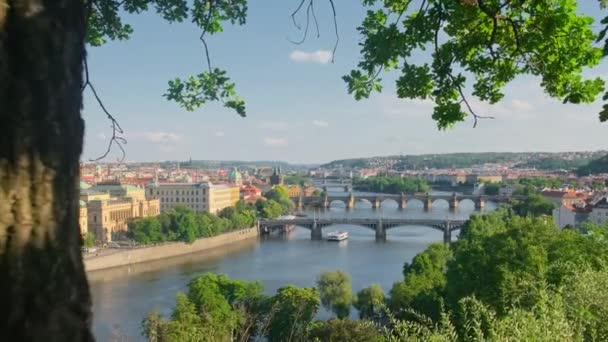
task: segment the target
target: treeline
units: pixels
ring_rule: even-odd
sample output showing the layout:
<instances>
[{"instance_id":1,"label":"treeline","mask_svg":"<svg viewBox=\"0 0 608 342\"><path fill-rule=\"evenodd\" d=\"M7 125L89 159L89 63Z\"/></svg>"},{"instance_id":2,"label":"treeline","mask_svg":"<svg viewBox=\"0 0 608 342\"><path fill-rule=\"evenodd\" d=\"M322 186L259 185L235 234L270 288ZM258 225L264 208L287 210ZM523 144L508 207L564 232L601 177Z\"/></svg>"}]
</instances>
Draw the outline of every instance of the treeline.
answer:
<instances>
[{"instance_id":1,"label":"treeline","mask_svg":"<svg viewBox=\"0 0 608 342\"><path fill-rule=\"evenodd\" d=\"M507 207L485 216L473 216L463 229L458 240L450 245L433 244L403 266L403 279L394 284L386 297L377 284L353 294L349 275L341 271L325 272L318 278L316 288L300 288L290 285L280 288L273 296L264 296L260 283L250 283L209 274L196 279L189 285L188 294L179 294L171 318L163 318L153 312L143 321L144 335L153 341L178 341L189 340L210 341L233 340L246 341L253 337L264 337L271 341L576 341L608 341L608 227L587 226L584 233L572 230L559 230L547 217L519 216ZM329 321L315 321L314 317L322 305L337 316ZM352 306L359 311L360 320L348 320Z\"/></svg>"},{"instance_id":2,"label":"treeline","mask_svg":"<svg viewBox=\"0 0 608 342\"><path fill-rule=\"evenodd\" d=\"M424 179L417 177L384 176L373 176L375 177L361 178L357 178L353 179L353 188L357 190L384 193L406 193L425 192L430 191L430 187Z\"/></svg>"},{"instance_id":3,"label":"treeline","mask_svg":"<svg viewBox=\"0 0 608 342\"><path fill-rule=\"evenodd\" d=\"M234 207L229 207L224 209L217 215L210 213L197 213L187 207L177 207L173 210L162 213L156 217L151 217L130 221L128 228L128 237L141 244L150 244L173 241L180 241L191 243L200 238L210 237L236 230L253 227L258 218L267 218L272 219L292 210L294 206L293 202L289 199L287 189L280 186L274 188L265 194L266 199L260 199L254 204L248 204L243 201L238 201Z\"/></svg>"},{"instance_id":4,"label":"treeline","mask_svg":"<svg viewBox=\"0 0 608 342\"><path fill-rule=\"evenodd\" d=\"M341 166L347 168L367 168L381 166L385 166L387 161L396 161L396 163L391 163L396 170L417 170L434 169L457 168L467 168L488 163L493 163L516 162L522 167L534 167L545 170L558 170L563 169L570 170L576 168L593 159L602 157L607 152L603 151L595 152L577 152L549 153L541 152L519 153L508 152L472 153L432 154L420 155L410 155L364 158L350 159L333 161L322 166L328 168L337 168Z\"/></svg>"},{"instance_id":5,"label":"treeline","mask_svg":"<svg viewBox=\"0 0 608 342\"><path fill-rule=\"evenodd\" d=\"M579 167L575 172L580 176L585 176L597 174L604 174L608 173L608 155L603 156L603 157L590 161L586 164Z\"/></svg>"}]
</instances>

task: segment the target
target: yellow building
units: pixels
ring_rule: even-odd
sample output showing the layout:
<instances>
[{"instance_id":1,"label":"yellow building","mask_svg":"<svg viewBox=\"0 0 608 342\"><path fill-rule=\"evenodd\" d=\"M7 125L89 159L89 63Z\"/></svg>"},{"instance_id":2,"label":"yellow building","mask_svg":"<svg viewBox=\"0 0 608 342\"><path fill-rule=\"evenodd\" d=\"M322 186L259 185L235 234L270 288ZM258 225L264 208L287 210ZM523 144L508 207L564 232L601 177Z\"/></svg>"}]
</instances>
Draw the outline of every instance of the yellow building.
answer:
<instances>
[{"instance_id":1,"label":"yellow building","mask_svg":"<svg viewBox=\"0 0 608 342\"><path fill-rule=\"evenodd\" d=\"M111 184L101 184L88 188L81 188L80 195L81 202L87 203L84 212L81 205L81 219L83 214L87 217L86 224L81 223L81 231L85 234L89 231L95 233L97 239L106 242L125 234L128 229L128 223L130 219L143 217L156 216L160 214L160 203L158 199L153 199L147 200L145 197L145 189L131 185ZM82 229L86 226L86 230Z\"/></svg>"},{"instance_id":2,"label":"yellow building","mask_svg":"<svg viewBox=\"0 0 608 342\"><path fill-rule=\"evenodd\" d=\"M231 185L210 185L209 192L209 212L213 213L217 213L223 209L227 207L231 207L236 205L240 198L240 187Z\"/></svg>"},{"instance_id":3,"label":"yellow building","mask_svg":"<svg viewBox=\"0 0 608 342\"><path fill-rule=\"evenodd\" d=\"M481 175L477 176L477 182L488 183L499 183L503 181L503 177L500 175Z\"/></svg>"},{"instance_id":4,"label":"yellow building","mask_svg":"<svg viewBox=\"0 0 608 342\"><path fill-rule=\"evenodd\" d=\"M196 212L207 212L216 213L227 207L234 206L240 198L240 187L235 185L215 185L210 182L192 183L159 183L155 182L146 186L145 194L148 199L156 199L160 200L160 207L162 212L170 211L179 206L188 208Z\"/></svg>"},{"instance_id":5,"label":"yellow building","mask_svg":"<svg viewBox=\"0 0 608 342\"><path fill-rule=\"evenodd\" d=\"M79 222L80 232L82 236L85 236L88 232L88 214L86 202L80 200L79 203L80 208L79 213Z\"/></svg>"},{"instance_id":6,"label":"yellow building","mask_svg":"<svg viewBox=\"0 0 608 342\"><path fill-rule=\"evenodd\" d=\"M138 200L128 197L126 198L113 198L106 200L94 200L88 203L87 209L88 213L88 228L95 233L97 238L103 241L111 241L127 232L128 228L128 222L132 219L145 217L156 216L160 214L160 207L158 199L144 200Z\"/></svg>"}]
</instances>

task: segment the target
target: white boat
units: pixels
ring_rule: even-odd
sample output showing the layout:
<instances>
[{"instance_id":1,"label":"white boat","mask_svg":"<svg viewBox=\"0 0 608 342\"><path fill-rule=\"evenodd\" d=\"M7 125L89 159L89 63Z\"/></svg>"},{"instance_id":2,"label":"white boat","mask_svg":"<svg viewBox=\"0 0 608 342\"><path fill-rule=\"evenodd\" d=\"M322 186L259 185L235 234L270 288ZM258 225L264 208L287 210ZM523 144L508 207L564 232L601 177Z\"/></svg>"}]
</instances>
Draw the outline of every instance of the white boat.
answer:
<instances>
[{"instance_id":1,"label":"white boat","mask_svg":"<svg viewBox=\"0 0 608 342\"><path fill-rule=\"evenodd\" d=\"M329 241L342 241L348 239L348 232L339 231L335 231L327 234L326 239Z\"/></svg>"}]
</instances>

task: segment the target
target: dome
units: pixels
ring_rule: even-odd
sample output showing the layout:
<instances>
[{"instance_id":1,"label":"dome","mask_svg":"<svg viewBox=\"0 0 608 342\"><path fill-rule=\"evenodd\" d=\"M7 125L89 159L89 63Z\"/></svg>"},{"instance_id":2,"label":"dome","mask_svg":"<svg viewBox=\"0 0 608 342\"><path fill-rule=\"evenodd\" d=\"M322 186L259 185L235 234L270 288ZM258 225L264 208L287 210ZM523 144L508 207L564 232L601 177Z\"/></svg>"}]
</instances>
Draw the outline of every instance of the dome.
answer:
<instances>
[{"instance_id":1,"label":"dome","mask_svg":"<svg viewBox=\"0 0 608 342\"><path fill-rule=\"evenodd\" d=\"M240 183L242 180L242 176L235 166L234 169L230 172L229 177L229 181L233 183Z\"/></svg>"}]
</instances>

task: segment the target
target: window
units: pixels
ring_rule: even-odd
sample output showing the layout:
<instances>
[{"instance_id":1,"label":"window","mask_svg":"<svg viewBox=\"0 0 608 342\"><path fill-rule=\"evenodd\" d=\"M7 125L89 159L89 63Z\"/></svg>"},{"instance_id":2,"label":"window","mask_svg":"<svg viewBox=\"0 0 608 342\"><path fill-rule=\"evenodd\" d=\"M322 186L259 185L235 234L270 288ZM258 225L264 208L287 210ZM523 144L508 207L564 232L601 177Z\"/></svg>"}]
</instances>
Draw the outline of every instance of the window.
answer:
<instances>
[{"instance_id":1,"label":"window","mask_svg":"<svg viewBox=\"0 0 608 342\"><path fill-rule=\"evenodd\" d=\"M157 189L156 195L158 196L159 195L159 191Z\"/></svg>"},{"instance_id":2,"label":"window","mask_svg":"<svg viewBox=\"0 0 608 342\"><path fill-rule=\"evenodd\" d=\"M177 199L176 197L176 202L181 202L179 200L179 196Z\"/></svg>"},{"instance_id":3,"label":"window","mask_svg":"<svg viewBox=\"0 0 608 342\"><path fill-rule=\"evenodd\" d=\"M196 189L196 195L200 194L199 193L198 189L197 191Z\"/></svg>"},{"instance_id":4,"label":"window","mask_svg":"<svg viewBox=\"0 0 608 342\"><path fill-rule=\"evenodd\" d=\"M96 215L93 215L93 221L95 224L97 220Z\"/></svg>"}]
</instances>

